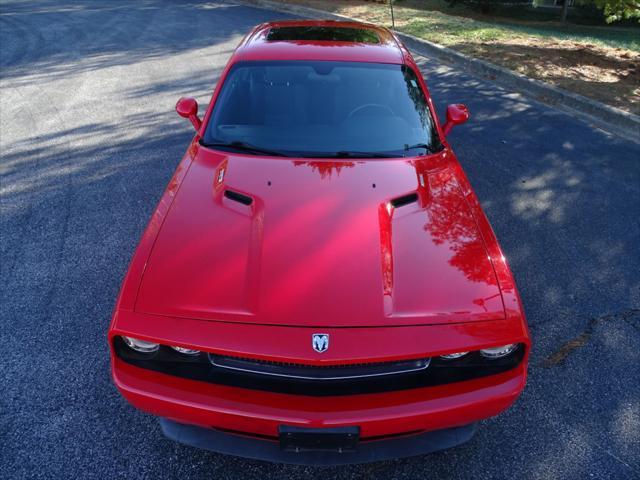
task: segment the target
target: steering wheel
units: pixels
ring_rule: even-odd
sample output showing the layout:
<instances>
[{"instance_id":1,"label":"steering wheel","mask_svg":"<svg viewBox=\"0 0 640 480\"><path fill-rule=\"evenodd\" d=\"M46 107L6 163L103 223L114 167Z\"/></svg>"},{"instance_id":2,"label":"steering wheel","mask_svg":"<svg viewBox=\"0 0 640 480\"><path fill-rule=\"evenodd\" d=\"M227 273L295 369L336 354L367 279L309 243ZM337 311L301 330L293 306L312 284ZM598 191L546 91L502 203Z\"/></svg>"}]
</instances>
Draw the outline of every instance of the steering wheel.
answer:
<instances>
[{"instance_id":1,"label":"steering wheel","mask_svg":"<svg viewBox=\"0 0 640 480\"><path fill-rule=\"evenodd\" d=\"M347 115L347 119L351 118L353 116L357 113L360 112L365 109L369 108L373 108L385 110L392 114L393 115L395 115L394 111L389 107L390 106L379 104L373 103L369 103L367 104L361 105L355 108Z\"/></svg>"}]
</instances>

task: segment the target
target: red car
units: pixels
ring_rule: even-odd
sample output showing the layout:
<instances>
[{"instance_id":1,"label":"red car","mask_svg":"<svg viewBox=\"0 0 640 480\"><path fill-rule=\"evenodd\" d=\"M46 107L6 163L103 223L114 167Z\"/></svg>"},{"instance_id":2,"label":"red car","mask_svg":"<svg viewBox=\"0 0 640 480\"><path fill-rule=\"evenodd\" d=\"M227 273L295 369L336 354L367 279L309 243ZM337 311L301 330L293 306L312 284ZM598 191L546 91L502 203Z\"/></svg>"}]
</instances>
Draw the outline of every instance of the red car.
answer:
<instances>
[{"instance_id":1,"label":"red car","mask_svg":"<svg viewBox=\"0 0 640 480\"><path fill-rule=\"evenodd\" d=\"M414 455L454 446L471 438L477 421L499 414L514 402L524 387L531 340L514 280L490 226L469 183L446 138L452 127L468 120L464 105L449 105L444 125L440 124L423 78L410 53L392 32L372 25L326 21L288 21L259 25L240 43L223 73L202 121L195 99L179 99L176 109L197 131L155 211L135 253L118 298L108 336L115 385L133 406L160 417L164 434L182 443L234 455L299 464L347 464Z\"/></svg>"}]
</instances>

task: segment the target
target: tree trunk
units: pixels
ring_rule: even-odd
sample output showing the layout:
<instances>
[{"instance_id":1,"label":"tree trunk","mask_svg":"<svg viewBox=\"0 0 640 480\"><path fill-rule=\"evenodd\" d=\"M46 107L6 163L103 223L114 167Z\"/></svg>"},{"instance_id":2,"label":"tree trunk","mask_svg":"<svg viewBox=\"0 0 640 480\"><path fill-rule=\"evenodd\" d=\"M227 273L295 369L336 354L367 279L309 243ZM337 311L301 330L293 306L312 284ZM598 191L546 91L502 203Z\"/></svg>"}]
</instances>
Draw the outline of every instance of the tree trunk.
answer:
<instances>
[{"instance_id":1,"label":"tree trunk","mask_svg":"<svg viewBox=\"0 0 640 480\"><path fill-rule=\"evenodd\" d=\"M395 22L393 4L393 0L389 0L389 3L391 12L392 24L392 28L395 28Z\"/></svg>"},{"instance_id":2,"label":"tree trunk","mask_svg":"<svg viewBox=\"0 0 640 480\"><path fill-rule=\"evenodd\" d=\"M566 23L567 19L569 3L569 0L564 0L563 5L562 11L561 18L562 23Z\"/></svg>"}]
</instances>

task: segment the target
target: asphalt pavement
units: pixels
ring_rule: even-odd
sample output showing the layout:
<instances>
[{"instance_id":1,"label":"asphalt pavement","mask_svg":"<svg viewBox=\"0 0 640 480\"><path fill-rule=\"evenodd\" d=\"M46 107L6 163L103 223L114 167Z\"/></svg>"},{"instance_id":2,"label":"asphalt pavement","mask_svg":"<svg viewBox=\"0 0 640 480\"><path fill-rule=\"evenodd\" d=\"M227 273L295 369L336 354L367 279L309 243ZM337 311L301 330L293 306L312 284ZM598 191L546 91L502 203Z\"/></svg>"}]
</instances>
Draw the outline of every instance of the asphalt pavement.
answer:
<instances>
[{"instance_id":1,"label":"asphalt pavement","mask_svg":"<svg viewBox=\"0 0 640 480\"><path fill-rule=\"evenodd\" d=\"M271 464L218 455L175 444L162 437L157 420L130 407L111 384L106 333L115 297L138 238L192 135L191 126L173 111L177 97L190 94L205 106L221 71L240 38L255 24L289 15L220 2L146 0L138 2L25 0L0 3L0 274L2 279L0 321L0 478L321 478L435 478L532 478L539 479L640 478L640 145L606 133L571 116L427 58L418 58L441 115L448 103L467 103L472 116L469 123L454 130L450 137L509 260L523 298L534 342L528 387L513 409L482 423L473 441L452 450L404 460L338 468L308 468Z\"/></svg>"}]
</instances>

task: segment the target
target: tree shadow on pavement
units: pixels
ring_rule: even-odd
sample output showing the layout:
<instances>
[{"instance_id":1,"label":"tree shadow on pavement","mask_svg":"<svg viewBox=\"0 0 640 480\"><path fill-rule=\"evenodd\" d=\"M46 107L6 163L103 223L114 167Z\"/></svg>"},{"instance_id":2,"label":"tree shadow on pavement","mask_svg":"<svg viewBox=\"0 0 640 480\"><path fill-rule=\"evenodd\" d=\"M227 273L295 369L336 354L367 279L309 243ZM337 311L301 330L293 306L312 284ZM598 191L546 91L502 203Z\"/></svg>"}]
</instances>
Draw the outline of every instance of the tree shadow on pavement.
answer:
<instances>
[{"instance_id":1,"label":"tree shadow on pavement","mask_svg":"<svg viewBox=\"0 0 640 480\"><path fill-rule=\"evenodd\" d=\"M227 12L241 7L228 3L146 1L142 2L92 1L83 0L56 2L8 2L1 5L0 26L0 79L13 79L13 86L24 84L23 80L48 82L55 79L106 67L132 65L144 60L151 60L205 48L235 37L239 40L247 31L234 27L235 23L224 21ZM258 22L269 17L267 12L254 10ZM198 14L198 22L193 21L193 14Z\"/></svg>"}]
</instances>

